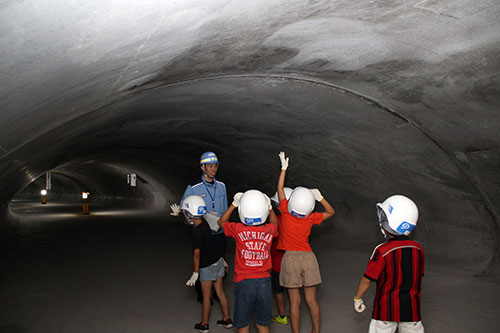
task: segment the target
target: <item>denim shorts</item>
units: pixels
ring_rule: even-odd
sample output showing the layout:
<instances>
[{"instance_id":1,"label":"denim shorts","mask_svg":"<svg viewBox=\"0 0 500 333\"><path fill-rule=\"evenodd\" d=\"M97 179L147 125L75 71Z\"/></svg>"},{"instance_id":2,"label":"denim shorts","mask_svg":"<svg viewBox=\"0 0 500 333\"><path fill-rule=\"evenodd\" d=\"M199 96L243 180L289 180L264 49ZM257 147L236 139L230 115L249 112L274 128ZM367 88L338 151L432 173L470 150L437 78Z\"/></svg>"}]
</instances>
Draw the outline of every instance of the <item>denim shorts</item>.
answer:
<instances>
[{"instance_id":1,"label":"denim shorts","mask_svg":"<svg viewBox=\"0 0 500 333\"><path fill-rule=\"evenodd\" d=\"M271 270L270 275L271 273L272 290L273 294L280 294L284 292L285 288L281 286L280 285L280 273L273 270Z\"/></svg>"},{"instance_id":2,"label":"denim shorts","mask_svg":"<svg viewBox=\"0 0 500 333\"><path fill-rule=\"evenodd\" d=\"M219 260L213 264L209 266L202 268L199 269L199 280L202 281L216 281L219 277L224 277L225 273L224 265L223 263L223 259L219 257Z\"/></svg>"},{"instance_id":3,"label":"denim shorts","mask_svg":"<svg viewBox=\"0 0 500 333\"><path fill-rule=\"evenodd\" d=\"M252 313L256 324L262 326L266 326L270 325L272 313L272 298L270 278L260 278L256 279L247 279L234 284L235 301L234 320L234 325L238 328L242 328L250 325L250 321Z\"/></svg>"}]
</instances>

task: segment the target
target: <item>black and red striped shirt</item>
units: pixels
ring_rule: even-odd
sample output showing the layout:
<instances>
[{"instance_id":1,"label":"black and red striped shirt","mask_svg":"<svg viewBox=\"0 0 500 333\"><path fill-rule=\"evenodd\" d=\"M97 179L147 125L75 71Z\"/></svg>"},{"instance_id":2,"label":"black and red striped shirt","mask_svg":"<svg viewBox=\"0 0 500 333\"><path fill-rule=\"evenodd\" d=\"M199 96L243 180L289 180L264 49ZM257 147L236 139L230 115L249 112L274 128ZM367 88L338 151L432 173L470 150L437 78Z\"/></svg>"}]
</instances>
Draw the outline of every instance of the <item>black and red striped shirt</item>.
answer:
<instances>
[{"instance_id":1,"label":"black and red striped shirt","mask_svg":"<svg viewBox=\"0 0 500 333\"><path fill-rule=\"evenodd\" d=\"M372 318L376 320L399 322L415 322L421 320L420 306L421 298L421 278L424 274L424 265L425 259L423 249L419 243L409 239L405 236L397 236L384 243L377 246L374 250L366 269L364 276L372 281L376 281L377 286Z\"/></svg>"}]
</instances>

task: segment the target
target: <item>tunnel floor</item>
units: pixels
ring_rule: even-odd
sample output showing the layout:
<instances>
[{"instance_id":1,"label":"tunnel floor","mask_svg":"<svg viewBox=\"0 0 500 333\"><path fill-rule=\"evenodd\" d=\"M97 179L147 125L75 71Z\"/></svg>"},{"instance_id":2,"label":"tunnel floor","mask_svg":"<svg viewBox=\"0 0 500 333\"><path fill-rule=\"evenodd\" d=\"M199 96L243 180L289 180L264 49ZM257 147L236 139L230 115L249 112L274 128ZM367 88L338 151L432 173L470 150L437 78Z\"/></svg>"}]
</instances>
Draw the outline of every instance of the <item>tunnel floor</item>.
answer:
<instances>
[{"instance_id":1,"label":"tunnel floor","mask_svg":"<svg viewBox=\"0 0 500 333\"><path fill-rule=\"evenodd\" d=\"M191 274L192 258L189 228L164 211L112 210L102 206L90 205L91 215L81 214L81 204L50 203L44 206L39 203L18 201L11 204L11 209L21 215L21 235L6 245L0 258L0 332L195 332L193 325L201 319L201 306L196 300L195 290L184 285ZM500 315L500 284L470 275L465 272L427 264L422 293L422 306L423 322L427 332L497 332ZM317 290L322 312L322 332L367 332L374 292L374 285L365 297L368 308L363 314L356 314L352 307L352 296L369 257L370 253L319 248L313 246L319 261L324 283ZM219 327L214 323L222 316L216 301L210 318L211 332L237 332ZM234 302L231 270L224 282L232 314ZM309 332L311 327L307 309L303 302L302 306L301 332ZM227 256L231 267L234 257L234 243L228 240ZM290 327L272 323L271 332L290 332Z\"/></svg>"}]
</instances>

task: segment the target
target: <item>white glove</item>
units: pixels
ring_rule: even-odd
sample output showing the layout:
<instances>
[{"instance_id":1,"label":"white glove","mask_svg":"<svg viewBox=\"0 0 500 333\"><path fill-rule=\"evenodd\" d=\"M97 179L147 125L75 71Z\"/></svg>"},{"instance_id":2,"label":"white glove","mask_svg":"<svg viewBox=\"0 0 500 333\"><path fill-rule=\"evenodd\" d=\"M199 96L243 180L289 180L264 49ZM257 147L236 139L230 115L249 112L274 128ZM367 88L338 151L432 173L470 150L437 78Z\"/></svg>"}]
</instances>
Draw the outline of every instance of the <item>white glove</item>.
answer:
<instances>
[{"instance_id":1,"label":"white glove","mask_svg":"<svg viewBox=\"0 0 500 333\"><path fill-rule=\"evenodd\" d=\"M281 163L281 169L283 170L287 170L289 162L289 157L285 157L285 153L284 152L280 152L279 155Z\"/></svg>"},{"instance_id":2,"label":"white glove","mask_svg":"<svg viewBox=\"0 0 500 333\"><path fill-rule=\"evenodd\" d=\"M357 312L361 313L362 312L366 309L366 307L362 299L361 298L357 299L354 296L354 308Z\"/></svg>"},{"instance_id":3,"label":"white glove","mask_svg":"<svg viewBox=\"0 0 500 333\"><path fill-rule=\"evenodd\" d=\"M238 207L239 203L240 200L243 194L243 192L239 192L234 195L232 204L234 207Z\"/></svg>"},{"instance_id":4,"label":"white glove","mask_svg":"<svg viewBox=\"0 0 500 333\"><path fill-rule=\"evenodd\" d=\"M195 285L195 283L198 278L199 273L197 272L193 272L192 276L190 278L186 283L187 286L191 286Z\"/></svg>"},{"instance_id":5,"label":"white glove","mask_svg":"<svg viewBox=\"0 0 500 333\"><path fill-rule=\"evenodd\" d=\"M272 208L271 200L270 199L265 193L264 195L267 201L268 205L268 210L271 210Z\"/></svg>"},{"instance_id":6,"label":"white glove","mask_svg":"<svg viewBox=\"0 0 500 333\"><path fill-rule=\"evenodd\" d=\"M208 223L210 228L212 231L217 232L220 228L217 222L218 222L219 218L217 215L218 214L214 211L209 211L204 217L204 218L207 222Z\"/></svg>"},{"instance_id":7,"label":"white glove","mask_svg":"<svg viewBox=\"0 0 500 333\"><path fill-rule=\"evenodd\" d=\"M318 189L311 189L311 191L313 194L316 201L320 202L323 198L323 197Z\"/></svg>"},{"instance_id":8,"label":"white glove","mask_svg":"<svg viewBox=\"0 0 500 333\"><path fill-rule=\"evenodd\" d=\"M170 206L171 211L170 215L175 216L179 216L180 214L180 208L178 204L173 204L171 205Z\"/></svg>"}]
</instances>

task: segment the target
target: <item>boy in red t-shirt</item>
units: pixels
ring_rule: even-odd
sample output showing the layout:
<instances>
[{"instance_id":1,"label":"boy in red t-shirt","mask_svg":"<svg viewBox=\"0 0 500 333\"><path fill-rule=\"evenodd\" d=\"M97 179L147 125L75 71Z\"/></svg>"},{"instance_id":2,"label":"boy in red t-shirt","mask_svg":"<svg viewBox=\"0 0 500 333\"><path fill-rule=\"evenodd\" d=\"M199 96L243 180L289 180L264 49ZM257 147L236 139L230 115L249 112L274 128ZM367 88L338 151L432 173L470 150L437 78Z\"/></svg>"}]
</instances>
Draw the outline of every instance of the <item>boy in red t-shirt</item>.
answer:
<instances>
[{"instance_id":1,"label":"boy in red t-shirt","mask_svg":"<svg viewBox=\"0 0 500 333\"><path fill-rule=\"evenodd\" d=\"M271 285L270 280L271 260L270 251L273 238L278 235L277 218L271 207L270 200L266 195L257 190L250 190L243 193L237 193L234 197L233 203L221 217L218 222L219 226L224 229L226 236L233 237L236 245L234 271L235 293L234 325L238 328L238 333L248 333L250 328L250 321L252 313L259 333L268 333L272 311L271 298ZM239 217L242 223L227 222L235 208L238 208ZM269 224L264 224L269 216Z\"/></svg>"},{"instance_id":2,"label":"boy in red t-shirt","mask_svg":"<svg viewBox=\"0 0 500 333\"><path fill-rule=\"evenodd\" d=\"M278 182L278 198L280 202L281 221L280 228L280 235L277 248L286 251L283 257L281 265L280 284L287 288L290 301L290 316L293 333L299 333L300 321L300 304L301 300L300 289L303 288L307 305L309 309L314 333L320 333L320 307L316 297L316 286L321 283L321 277L317 260L309 244L309 236L313 225L318 225L335 214L335 210L323 197L318 189L309 189L302 187L295 188L291 194L288 201L285 196L284 187L286 172L290 159L281 151L279 155L281 162L281 171ZM316 201L321 203L326 212L320 213L312 213Z\"/></svg>"},{"instance_id":3,"label":"boy in red t-shirt","mask_svg":"<svg viewBox=\"0 0 500 333\"><path fill-rule=\"evenodd\" d=\"M377 246L373 251L364 274L361 278L354 299L354 307L357 312L363 312L366 307L362 298L370 286L372 282L376 282L376 292L372 314L372 318L369 328L369 333L395 332L397 330L401 333L424 333L424 328L421 318L421 281L424 274L425 258L422 246L417 242L409 238L410 234L417 224L419 212L416 204L406 196L400 195L389 196L384 202L377 204L377 214L379 218L379 227L387 241Z\"/></svg>"},{"instance_id":4,"label":"boy in red t-shirt","mask_svg":"<svg viewBox=\"0 0 500 333\"><path fill-rule=\"evenodd\" d=\"M289 319L286 313L285 300L285 288L280 285L280 280L281 263L285 251L277 249L277 245L279 240L279 234L278 237L274 238L271 249L272 266L271 275L271 282L273 295L275 299L278 312L278 315L272 316L271 320L276 323L287 325L289 321ZM279 212L279 204L278 195L277 191L271 199L271 201L275 204L278 211L277 215L278 223L278 233L281 234L280 230L281 220L281 215ZM293 190L289 187L285 187L284 190L287 199L288 199Z\"/></svg>"}]
</instances>

